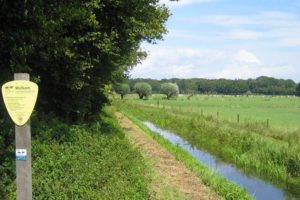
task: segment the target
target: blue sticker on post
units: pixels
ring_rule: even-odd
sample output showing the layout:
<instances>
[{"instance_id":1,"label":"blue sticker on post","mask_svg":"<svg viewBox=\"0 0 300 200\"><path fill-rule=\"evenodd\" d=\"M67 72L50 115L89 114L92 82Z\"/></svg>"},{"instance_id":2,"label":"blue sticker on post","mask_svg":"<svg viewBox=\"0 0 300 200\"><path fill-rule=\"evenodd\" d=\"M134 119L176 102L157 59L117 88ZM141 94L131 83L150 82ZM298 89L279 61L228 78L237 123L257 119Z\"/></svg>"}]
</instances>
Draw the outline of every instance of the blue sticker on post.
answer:
<instances>
[{"instance_id":1,"label":"blue sticker on post","mask_svg":"<svg viewBox=\"0 0 300 200\"><path fill-rule=\"evenodd\" d=\"M26 161L27 159L27 150L25 149L16 149L16 160L19 161Z\"/></svg>"}]
</instances>

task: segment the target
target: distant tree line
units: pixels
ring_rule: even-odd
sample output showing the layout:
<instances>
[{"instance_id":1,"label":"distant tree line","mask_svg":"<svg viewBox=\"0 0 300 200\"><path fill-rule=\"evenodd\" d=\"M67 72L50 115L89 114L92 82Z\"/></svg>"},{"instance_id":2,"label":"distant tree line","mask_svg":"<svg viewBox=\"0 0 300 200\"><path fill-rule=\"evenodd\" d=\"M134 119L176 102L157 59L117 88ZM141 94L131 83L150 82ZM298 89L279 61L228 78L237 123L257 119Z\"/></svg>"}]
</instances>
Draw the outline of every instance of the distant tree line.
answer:
<instances>
[{"instance_id":1,"label":"distant tree line","mask_svg":"<svg viewBox=\"0 0 300 200\"><path fill-rule=\"evenodd\" d=\"M245 80L239 79L234 80L222 79L205 79L201 78L185 79L180 79L176 78L168 79L157 80L153 79L129 79L127 82L131 89L131 91L134 91L134 85L139 82L145 82L152 86L152 93L162 93L161 89L161 85L168 82L175 83L178 85L180 93L183 94L199 93L200 94L222 94L229 95L252 94L277 95L296 95L300 96L300 85L289 79L288 80L272 78L272 77L261 76L255 79L249 79Z\"/></svg>"}]
</instances>

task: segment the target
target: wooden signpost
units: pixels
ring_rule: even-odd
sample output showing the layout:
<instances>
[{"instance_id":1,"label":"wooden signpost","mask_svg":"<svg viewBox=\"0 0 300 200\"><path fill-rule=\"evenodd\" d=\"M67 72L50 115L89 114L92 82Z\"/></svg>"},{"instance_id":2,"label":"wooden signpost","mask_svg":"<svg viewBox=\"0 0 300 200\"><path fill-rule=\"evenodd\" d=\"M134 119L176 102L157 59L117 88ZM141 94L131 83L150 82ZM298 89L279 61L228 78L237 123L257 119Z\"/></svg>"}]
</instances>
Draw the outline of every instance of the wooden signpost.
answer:
<instances>
[{"instance_id":1,"label":"wooden signpost","mask_svg":"<svg viewBox=\"0 0 300 200\"><path fill-rule=\"evenodd\" d=\"M16 172L17 194L17 200L32 200L32 183L31 160L31 135L30 120L29 120L36 102L38 91L38 86L34 83L29 81L29 74L23 73L18 73L14 75L15 81L5 83L2 87L2 94L5 105L9 114L11 118L15 124L15 131L16 153Z\"/></svg>"}]
</instances>

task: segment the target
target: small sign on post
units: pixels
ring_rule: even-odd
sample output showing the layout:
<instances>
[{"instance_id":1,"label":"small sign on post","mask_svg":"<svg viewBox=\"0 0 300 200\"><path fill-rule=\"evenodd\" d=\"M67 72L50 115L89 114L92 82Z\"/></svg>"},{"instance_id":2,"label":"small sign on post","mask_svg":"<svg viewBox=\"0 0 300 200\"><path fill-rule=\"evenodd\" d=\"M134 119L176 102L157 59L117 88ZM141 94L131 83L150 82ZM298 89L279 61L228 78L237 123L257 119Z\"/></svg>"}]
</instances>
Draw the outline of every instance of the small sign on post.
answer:
<instances>
[{"instance_id":1,"label":"small sign on post","mask_svg":"<svg viewBox=\"0 0 300 200\"><path fill-rule=\"evenodd\" d=\"M22 161L26 161L27 159L27 149L16 149L16 160Z\"/></svg>"},{"instance_id":2,"label":"small sign on post","mask_svg":"<svg viewBox=\"0 0 300 200\"><path fill-rule=\"evenodd\" d=\"M34 107L37 97L38 91L38 87L35 83L25 80L14 80L16 81L12 81L5 83L2 87L2 93L5 105L10 116L14 123L19 126L23 126L29 119Z\"/></svg>"},{"instance_id":3,"label":"small sign on post","mask_svg":"<svg viewBox=\"0 0 300 200\"><path fill-rule=\"evenodd\" d=\"M16 171L17 193L17 200L32 200L32 183L31 160L31 137L30 120L29 120L35 105L38 93L38 86L34 83L29 81L29 74L23 73L14 74L14 81L6 82L2 87L2 94L4 103L11 118L15 124L15 132L16 154Z\"/></svg>"}]
</instances>

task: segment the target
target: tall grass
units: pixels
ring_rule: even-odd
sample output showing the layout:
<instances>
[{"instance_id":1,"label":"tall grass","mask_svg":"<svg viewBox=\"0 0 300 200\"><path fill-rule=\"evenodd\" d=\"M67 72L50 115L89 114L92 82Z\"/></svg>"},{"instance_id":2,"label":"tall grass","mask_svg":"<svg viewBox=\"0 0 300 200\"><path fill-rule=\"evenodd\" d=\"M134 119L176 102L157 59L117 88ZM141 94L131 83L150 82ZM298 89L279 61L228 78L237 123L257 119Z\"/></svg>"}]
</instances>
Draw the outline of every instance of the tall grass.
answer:
<instances>
[{"instance_id":1,"label":"tall grass","mask_svg":"<svg viewBox=\"0 0 300 200\"><path fill-rule=\"evenodd\" d=\"M180 135L194 145L200 148L205 149L217 155L225 161L234 163L241 169L249 173L253 173L282 186L286 184L290 187L294 187L299 190L300 180L300 146L298 142L290 142L272 137L256 132L257 128L244 128L232 126L217 120L213 117L202 117L191 112L189 114L183 113L176 109L167 109L145 106L138 106L135 104L125 104L122 109L142 120L149 120L158 125L173 131Z\"/></svg>"}]
</instances>

